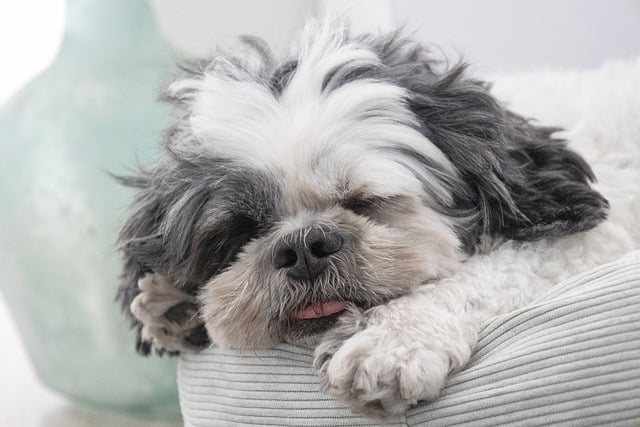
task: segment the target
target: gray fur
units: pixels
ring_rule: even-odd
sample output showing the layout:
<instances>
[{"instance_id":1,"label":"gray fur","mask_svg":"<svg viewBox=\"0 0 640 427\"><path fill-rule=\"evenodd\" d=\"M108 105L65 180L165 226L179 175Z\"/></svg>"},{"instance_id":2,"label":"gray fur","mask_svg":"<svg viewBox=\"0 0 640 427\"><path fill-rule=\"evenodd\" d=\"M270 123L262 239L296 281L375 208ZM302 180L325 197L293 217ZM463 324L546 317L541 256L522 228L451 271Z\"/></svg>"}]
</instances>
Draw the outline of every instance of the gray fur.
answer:
<instances>
[{"instance_id":1,"label":"gray fur","mask_svg":"<svg viewBox=\"0 0 640 427\"><path fill-rule=\"evenodd\" d=\"M438 205L442 213L458 219L460 238L471 253L482 236L502 236L517 240L536 240L549 237L558 237L592 228L605 219L608 206L607 201L588 184L596 179L588 164L577 154L568 148L565 142L551 136L560 129L540 126L507 110L489 92L490 84L465 76L466 64L461 63L439 73L435 71L440 64L435 60L426 46L395 33L385 37L363 36L362 41L376 51L386 66L383 70L363 70L359 76L356 69L344 74L342 84L359 77L386 79L410 90L409 106L420 121L422 133L449 157L464 178L462 186L454 187L455 203ZM424 167L433 169L433 162L429 159L419 158ZM441 179L447 180L448 176L440 174ZM415 157L418 153L405 153Z\"/></svg>"},{"instance_id":2,"label":"gray fur","mask_svg":"<svg viewBox=\"0 0 640 427\"><path fill-rule=\"evenodd\" d=\"M145 273L152 272L168 277L175 285L194 296L205 281L226 267L246 242L267 230L272 222L271 217L278 190L263 174L218 158L203 159L197 156L189 157L175 152L151 171L141 171L137 177L121 178L122 183L139 188L138 194L130 209L119 237L120 245L125 261L125 267L118 295L127 313L132 302L139 293L137 282ZM141 325L132 318L138 334L137 350L147 355L152 348L140 337ZM198 327L188 339L207 345L207 341L202 339L202 328ZM179 309L167 311L167 316L180 318Z\"/></svg>"}]
</instances>

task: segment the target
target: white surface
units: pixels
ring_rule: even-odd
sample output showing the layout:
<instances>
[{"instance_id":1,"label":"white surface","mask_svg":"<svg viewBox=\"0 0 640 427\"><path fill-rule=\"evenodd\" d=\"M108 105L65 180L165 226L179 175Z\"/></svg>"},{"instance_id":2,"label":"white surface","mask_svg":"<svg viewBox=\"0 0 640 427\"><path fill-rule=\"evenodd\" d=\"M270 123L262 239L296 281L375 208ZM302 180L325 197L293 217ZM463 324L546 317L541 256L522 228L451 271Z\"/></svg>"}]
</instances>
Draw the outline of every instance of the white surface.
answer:
<instances>
[{"instance_id":1,"label":"white surface","mask_svg":"<svg viewBox=\"0 0 640 427\"><path fill-rule=\"evenodd\" d=\"M640 0L500 0L343 0L239 0L232 2L221 0L151 0L162 27L174 45L186 53L202 54L211 51L215 43L237 34L252 33L265 37L268 41L282 44L293 30L300 26L305 17L327 11L333 14L351 16L355 30L389 29L396 25L403 25L424 41L442 46L450 56L462 54L483 74L546 68L592 68L612 59L636 57L640 54Z\"/></svg>"},{"instance_id":2,"label":"white surface","mask_svg":"<svg viewBox=\"0 0 640 427\"><path fill-rule=\"evenodd\" d=\"M205 55L213 50L216 44L240 34L258 34L274 44L284 44L289 36L306 18L326 11L352 17L357 30L389 29L394 23L405 26L423 40L443 46L450 55L464 54L477 71L487 74L503 71L520 71L534 68L593 67L610 59L640 56L640 0L524 0L517 2L506 0L486 0L480 3L474 0L317 0L237 0L232 2L221 0L150 0L161 28L175 47L185 55ZM63 0L0 1L0 104L50 61L59 45L63 22Z\"/></svg>"},{"instance_id":3,"label":"white surface","mask_svg":"<svg viewBox=\"0 0 640 427\"><path fill-rule=\"evenodd\" d=\"M316 6L314 0L236 0L232 1L222 0L152 0L153 9L160 28L179 52L187 56L210 56L218 45L224 46L240 35L258 35L273 45L280 46L285 45L290 34L303 24L305 19L315 14Z\"/></svg>"},{"instance_id":4,"label":"white surface","mask_svg":"<svg viewBox=\"0 0 640 427\"><path fill-rule=\"evenodd\" d=\"M224 45L238 36L247 34L260 36L276 47L287 47L291 34L301 27L307 18L327 14L334 16L345 16L353 18L353 30L361 31L391 30L395 27L393 17L391 0L238 0L231 1L219 0L150 0L160 28L178 51L187 56L206 56L212 53L217 45Z\"/></svg>"},{"instance_id":5,"label":"white surface","mask_svg":"<svg viewBox=\"0 0 640 427\"><path fill-rule=\"evenodd\" d=\"M393 0L318 0L318 11L321 16L327 15L332 16L344 16L349 17L352 23L352 30L355 32L364 32L391 31L396 28L396 24L393 12Z\"/></svg>"},{"instance_id":6,"label":"white surface","mask_svg":"<svg viewBox=\"0 0 640 427\"><path fill-rule=\"evenodd\" d=\"M177 427L182 425L180 419L162 419L142 418L123 413L92 410L75 406L62 397L49 390L39 382L30 364L4 299L0 293L0 341L2 345L0 352L0 427L114 427L118 426L137 427Z\"/></svg>"},{"instance_id":7,"label":"white surface","mask_svg":"<svg viewBox=\"0 0 640 427\"><path fill-rule=\"evenodd\" d=\"M439 45L452 57L463 55L477 71L486 74L504 71L508 72L547 68L593 68L611 59L634 58L640 55L640 0L482 0L393 0L392 5L396 21L425 41Z\"/></svg>"},{"instance_id":8,"label":"white surface","mask_svg":"<svg viewBox=\"0 0 640 427\"><path fill-rule=\"evenodd\" d=\"M39 72L53 59L62 39L64 0L31 0L9 1L0 1L0 105ZM32 13L35 9L39 13Z\"/></svg>"}]
</instances>

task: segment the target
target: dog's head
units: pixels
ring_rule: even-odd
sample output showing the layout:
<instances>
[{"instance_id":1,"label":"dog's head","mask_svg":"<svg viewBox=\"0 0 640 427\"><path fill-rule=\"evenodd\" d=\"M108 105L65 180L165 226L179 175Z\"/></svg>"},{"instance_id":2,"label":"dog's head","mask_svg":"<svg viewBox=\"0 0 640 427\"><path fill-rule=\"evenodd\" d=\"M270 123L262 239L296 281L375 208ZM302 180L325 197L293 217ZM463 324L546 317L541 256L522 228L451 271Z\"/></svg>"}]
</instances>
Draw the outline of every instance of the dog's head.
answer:
<instances>
[{"instance_id":1,"label":"dog's head","mask_svg":"<svg viewBox=\"0 0 640 427\"><path fill-rule=\"evenodd\" d=\"M466 77L462 64L441 72L425 47L400 35L352 37L344 27L311 24L306 27L294 52L283 59L273 55L260 40L246 39L243 54L222 55L188 69L169 86L166 97L180 108L181 114L167 133L165 158L157 166L126 181L140 189L120 236L126 264L121 293L126 306L137 292L136 283L141 274L151 271L167 277L177 286L198 294L200 314L210 338L220 345L243 348L264 346L283 340L305 340L326 329L349 303L365 309L403 294L413 286L449 275L482 236L532 240L589 229L605 218L607 202L588 185L593 176L586 162L551 135L556 129L538 127L503 108L489 93L486 84Z\"/></svg>"}]
</instances>

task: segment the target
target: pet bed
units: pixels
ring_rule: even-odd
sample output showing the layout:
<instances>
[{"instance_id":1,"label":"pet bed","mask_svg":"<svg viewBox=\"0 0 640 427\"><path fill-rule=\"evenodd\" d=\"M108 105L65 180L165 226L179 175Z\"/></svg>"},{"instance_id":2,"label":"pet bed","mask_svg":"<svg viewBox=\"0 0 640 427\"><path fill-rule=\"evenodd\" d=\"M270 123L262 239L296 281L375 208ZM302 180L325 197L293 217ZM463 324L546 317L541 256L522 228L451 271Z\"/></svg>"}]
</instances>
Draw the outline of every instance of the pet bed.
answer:
<instances>
[{"instance_id":1,"label":"pet bed","mask_svg":"<svg viewBox=\"0 0 640 427\"><path fill-rule=\"evenodd\" d=\"M576 425L640 425L640 252L634 252L620 260L567 280L550 290L546 296L520 310L492 319L482 330L479 343L467 369L449 378L440 399L413 407L404 415L381 422L355 415L343 404L320 392L311 350L284 344L272 350L240 354L213 348L196 355L183 355L179 362L178 379L182 411L186 426L243 425L398 425ZM572 141L587 138L617 138L619 148L630 143L629 149L635 149L640 129L636 118L640 61L619 61L591 71L541 72L501 76L492 91L515 110L540 121L569 129L567 137ZM604 153L588 153L594 158Z\"/></svg>"},{"instance_id":2,"label":"pet bed","mask_svg":"<svg viewBox=\"0 0 640 427\"><path fill-rule=\"evenodd\" d=\"M445 425L547 425L560 423L570 425L638 425L640 416L640 251L636 251L615 262L602 266L557 285L542 298L524 308L493 319L482 330L477 348L467 368L449 379L440 398L433 402L420 404L401 416L381 422L355 415L343 404L320 392L311 350L284 344L274 349L241 354L213 348L196 355L183 355L179 361L178 378L182 412L186 426L204 426L241 424L309 426L314 425L386 425L390 426Z\"/></svg>"}]
</instances>

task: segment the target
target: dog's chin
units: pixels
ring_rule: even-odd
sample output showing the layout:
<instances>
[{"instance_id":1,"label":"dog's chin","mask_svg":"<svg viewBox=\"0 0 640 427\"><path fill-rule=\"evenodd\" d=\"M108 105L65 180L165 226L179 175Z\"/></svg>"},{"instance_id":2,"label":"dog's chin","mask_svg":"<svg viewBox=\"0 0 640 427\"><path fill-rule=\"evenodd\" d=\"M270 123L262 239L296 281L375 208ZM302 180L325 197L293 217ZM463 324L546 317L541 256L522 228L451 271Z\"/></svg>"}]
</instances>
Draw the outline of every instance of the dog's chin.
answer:
<instances>
[{"instance_id":1,"label":"dog's chin","mask_svg":"<svg viewBox=\"0 0 640 427\"><path fill-rule=\"evenodd\" d=\"M287 330L283 339L286 343L307 347L315 347L318 343L325 332L336 324L338 320L346 311L349 303L342 301L334 301L326 305L325 311L320 307L312 307L311 305L301 311L291 323Z\"/></svg>"},{"instance_id":2,"label":"dog's chin","mask_svg":"<svg viewBox=\"0 0 640 427\"><path fill-rule=\"evenodd\" d=\"M318 344L324 332L325 332L335 325L337 321L344 312L345 311L343 311L318 319L300 320L295 322L286 333L284 337L284 341L291 344L313 348Z\"/></svg>"}]
</instances>

